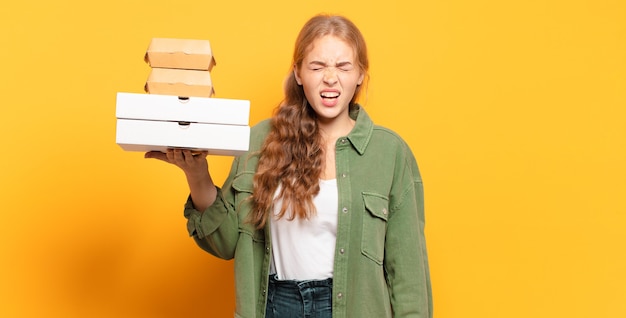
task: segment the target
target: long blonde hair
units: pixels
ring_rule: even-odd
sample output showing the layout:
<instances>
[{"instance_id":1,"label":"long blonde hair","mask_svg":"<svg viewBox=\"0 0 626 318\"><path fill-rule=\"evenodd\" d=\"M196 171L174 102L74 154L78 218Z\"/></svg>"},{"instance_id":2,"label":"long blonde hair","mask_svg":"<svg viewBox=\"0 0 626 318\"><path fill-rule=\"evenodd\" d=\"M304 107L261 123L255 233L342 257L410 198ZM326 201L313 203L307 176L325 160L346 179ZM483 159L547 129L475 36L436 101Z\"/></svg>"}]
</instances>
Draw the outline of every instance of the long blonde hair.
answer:
<instances>
[{"instance_id":1,"label":"long blonde hair","mask_svg":"<svg viewBox=\"0 0 626 318\"><path fill-rule=\"evenodd\" d=\"M257 170L254 177L252 221L258 228L262 228L266 223L272 207L276 190L281 187L278 198L282 199L282 206L278 216L282 218L291 207L290 221L295 218L309 218L315 211L313 198L319 191L319 180L324 164L324 149L317 122L317 115L307 102L302 86L298 85L295 78L294 69L299 69L313 42L322 36L333 35L351 45L356 55L356 65L363 74L367 74L369 66L365 41L360 31L351 21L344 17L331 15L317 15L310 19L302 28L295 43L292 67L284 84L285 98L276 109L271 121L271 130L263 144ZM362 87L358 86L350 103L350 108L353 108Z\"/></svg>"}]
</instances>

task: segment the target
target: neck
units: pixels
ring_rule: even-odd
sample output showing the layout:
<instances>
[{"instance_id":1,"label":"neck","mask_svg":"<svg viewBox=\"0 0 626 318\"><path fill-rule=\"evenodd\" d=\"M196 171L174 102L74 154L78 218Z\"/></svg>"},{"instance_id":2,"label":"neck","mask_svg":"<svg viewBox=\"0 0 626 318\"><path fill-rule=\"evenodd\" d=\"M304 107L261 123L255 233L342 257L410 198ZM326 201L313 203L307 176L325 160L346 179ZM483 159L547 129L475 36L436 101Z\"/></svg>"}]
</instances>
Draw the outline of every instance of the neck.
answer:
<instances>
[{"instance_id":1,"label":"neck","mask_svg":"<svg viewBox=\"0 0 626 318\"><path fill-rule=\"evenodd\" d=\"M336 119L332 121L328 122L320 122L318 123L321 135L323 136L324 140L333 144L339 137L347 135L351 131L355 125L355 121L347 116L342 119Z\"/></svg>"}]
</instances>

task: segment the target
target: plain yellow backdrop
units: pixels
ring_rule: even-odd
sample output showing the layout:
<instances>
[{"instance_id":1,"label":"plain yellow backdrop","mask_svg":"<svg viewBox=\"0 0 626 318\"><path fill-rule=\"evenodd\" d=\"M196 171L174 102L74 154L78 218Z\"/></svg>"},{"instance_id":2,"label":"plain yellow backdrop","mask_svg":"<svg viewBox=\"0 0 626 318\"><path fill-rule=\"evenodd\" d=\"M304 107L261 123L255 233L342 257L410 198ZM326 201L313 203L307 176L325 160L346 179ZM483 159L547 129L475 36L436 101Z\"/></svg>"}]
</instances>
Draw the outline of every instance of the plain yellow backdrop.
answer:
<instances>
[{"instance_id":1,"label":"plain yellow backdrop","mask_svg":"<svg viewBox=\"0 0 626 318\"><path fill-rule=\"evenodd\" d=\"M428 244L431 265L436 318L498 317L626 317L626 3L620 0L499 1L495 0L381 1L368 3L361 1L129 1L113 0L101 2L61 0L57 1L5 1L0 7L1 65L0 154L0 317L232 317L234 302L232 262L215 259L197 248L186 233L182 207L188 191L182 172L161 162L144 160L141 153L124 152L115 143L115 92L141 92L150 69L141 59L152 37L210 39L218 64L212 71L217 97L251 100L251 125L268 116L282 97L282 81L288 69L294 38L305 20L319 12L346 14L361 27L370 49L371 79L364 105L375 121L400 133L414 150L425 182ZM231 157L210 157L210 167L218 183L225 178Z\"/></svg>"}]
</instances>

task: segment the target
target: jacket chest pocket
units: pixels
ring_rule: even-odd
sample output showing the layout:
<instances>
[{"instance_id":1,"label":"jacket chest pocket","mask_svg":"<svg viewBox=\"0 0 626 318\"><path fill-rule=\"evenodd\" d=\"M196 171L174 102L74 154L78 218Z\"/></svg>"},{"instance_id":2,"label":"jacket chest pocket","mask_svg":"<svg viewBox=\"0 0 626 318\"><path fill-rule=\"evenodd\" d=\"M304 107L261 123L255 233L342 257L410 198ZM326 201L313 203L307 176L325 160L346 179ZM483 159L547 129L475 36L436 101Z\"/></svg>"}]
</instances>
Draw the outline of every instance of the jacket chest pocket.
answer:
<instances>
[{"instance_id":1,"label":"jacket chest pocket","mask_svg":"<svg viewBox=\"0 0 626 318\"><path fill-rule=\"evenodd\" d=\"M385 196L373 193L368 193L364 192L362 195L364 201L365 211L363 218L363 228L361 244L361 248L362 254L369 258L381 266L384 259L385 239L387 226L387 222L389 214L388 205L389 205L388 198Z\"/></svg>"}]
</instances>

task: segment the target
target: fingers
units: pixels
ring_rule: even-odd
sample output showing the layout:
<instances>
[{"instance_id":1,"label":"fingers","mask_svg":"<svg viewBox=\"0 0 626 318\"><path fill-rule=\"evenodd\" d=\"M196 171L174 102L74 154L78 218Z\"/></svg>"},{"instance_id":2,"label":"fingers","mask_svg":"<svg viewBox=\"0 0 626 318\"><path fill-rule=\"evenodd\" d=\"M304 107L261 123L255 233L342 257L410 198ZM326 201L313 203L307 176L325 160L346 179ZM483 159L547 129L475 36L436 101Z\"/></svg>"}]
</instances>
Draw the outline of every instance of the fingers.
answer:
<instances>
[{"instance_id":1,"label":"fingers","mask_svg":"<svg viewBox=\"0 0 626 318\"><path fill-rule=\"evenodd\" d=\"M194 151L187 149L169 149L165 152L155 151L146 152L144 156L146 158L152 158L161 160L177 166L187 172L198 170L206 170L207 162L206 158L208 155L208 151Z\"/></svg>"},{"instance_id":2,"label":"fingers","mask_svg":"<svg viewBox=\"0 0 626 318\"><path fill-rule=\"evenodd\" d=\"M162 152L158 151L149 151L144 154L144 158L151 158L158 159L164 161L168 161L166 154Z\"/></svg>"},{"instance_id":3,"label":"fingers","mask_svg":"<svg viewBox=\"0 0 626 318\"><path fill-rule=\"evenodd\" d=\"M195 166L205 161L209 151L194 151L187 149L168 149L166 154L168 161L177 165L182 168Z\"/></svg>"},{"instance_id":4,"label":"fingers","mask_svg":"<svg viewBox=\"0 0 626 318\"><path fill-rule=\"evenodd\" d=\"M168 149L166 154L169 162L183 168L185 167L185 160L183 152L181 149Z\"/></svg>"},{"instance_id":5,"label":"fingers","mask_svg":"<svg viewBox=\"0 0 626 318\"><path fill-rule=\"evenodd\" d=\"M196 161L204 161L208 155L208 151L194 151L192 152L191 153L191 157Z\"/></svg>"}]
</instances>

